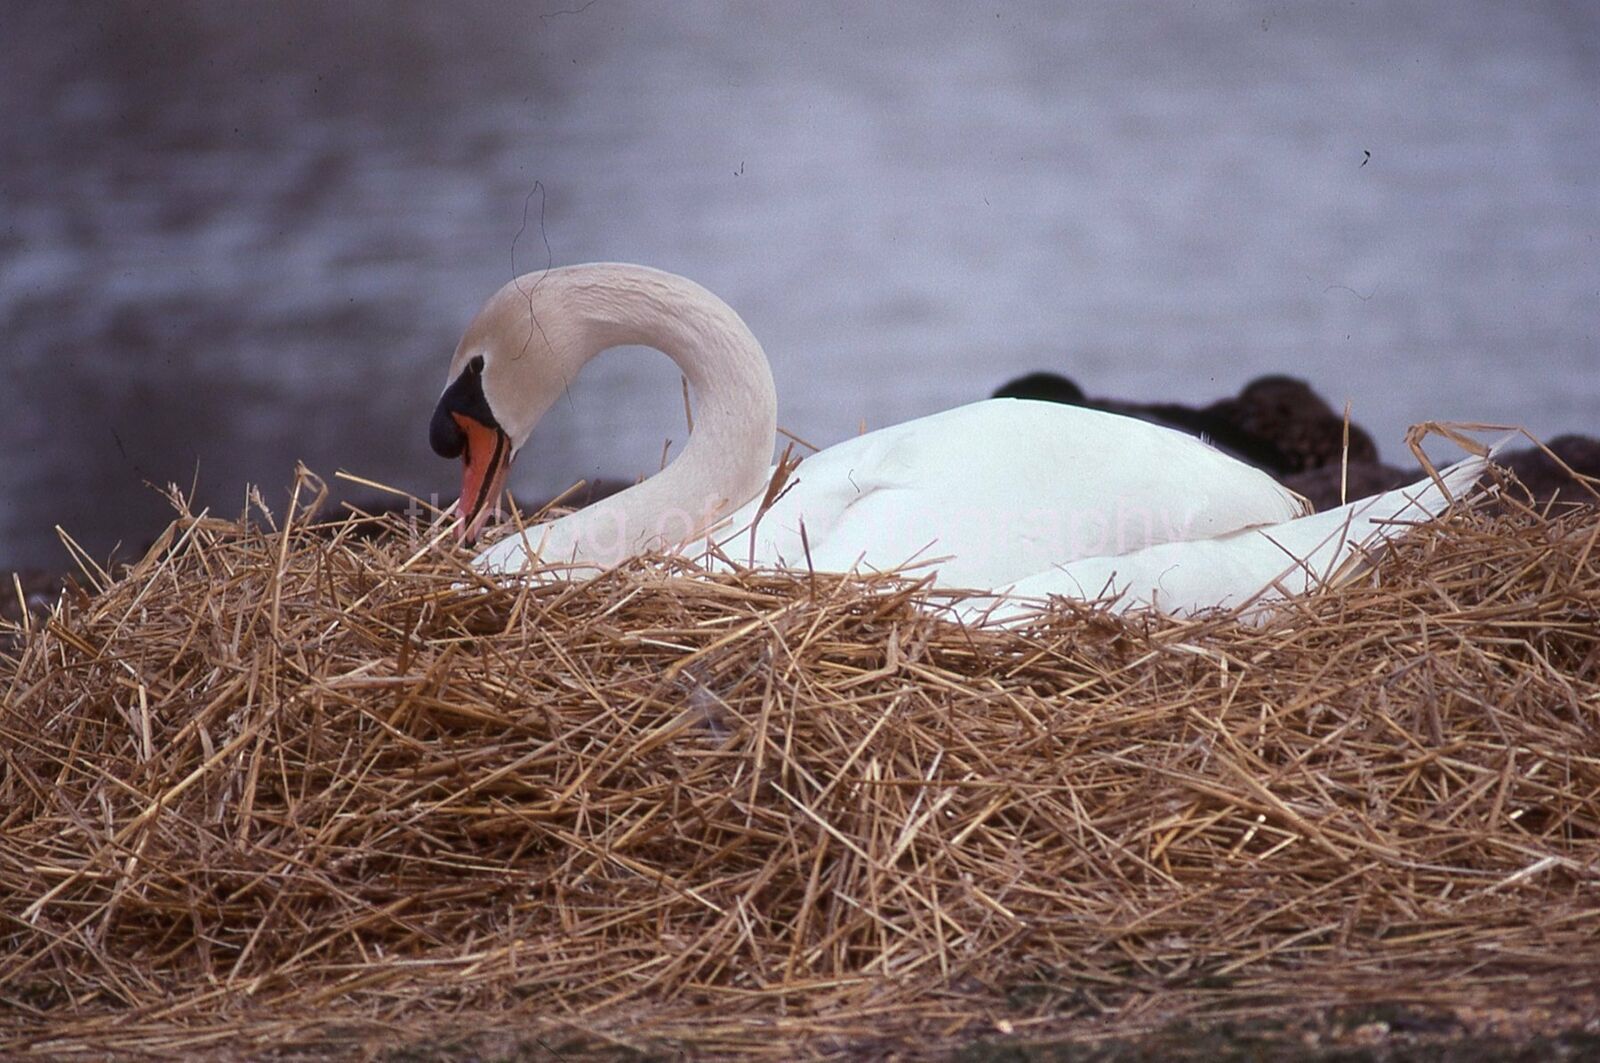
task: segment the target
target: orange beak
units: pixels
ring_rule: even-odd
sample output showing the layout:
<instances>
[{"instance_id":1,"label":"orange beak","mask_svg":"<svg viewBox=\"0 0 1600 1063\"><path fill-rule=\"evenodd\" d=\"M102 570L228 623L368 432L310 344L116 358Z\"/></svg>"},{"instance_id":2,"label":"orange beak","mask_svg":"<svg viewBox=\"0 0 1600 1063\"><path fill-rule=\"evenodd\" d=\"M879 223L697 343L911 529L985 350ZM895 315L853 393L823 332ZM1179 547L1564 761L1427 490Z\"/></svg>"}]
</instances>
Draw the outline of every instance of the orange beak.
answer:
<instances>
[{"instance_id":1,"label":"orange beak","mask_svg":"<svg viewBox=\"0 0 1600 1063\"><path fill-rule=\"evenodd\" d=\"M461 522L457 537L468 544L473 543L492 512L498 516L505 478L511 462L512 450L509 437L497 427L490 427L463 413L451 412L451 416L464 434L462 491L457 509Z\"/></svg>"}]
</instances>

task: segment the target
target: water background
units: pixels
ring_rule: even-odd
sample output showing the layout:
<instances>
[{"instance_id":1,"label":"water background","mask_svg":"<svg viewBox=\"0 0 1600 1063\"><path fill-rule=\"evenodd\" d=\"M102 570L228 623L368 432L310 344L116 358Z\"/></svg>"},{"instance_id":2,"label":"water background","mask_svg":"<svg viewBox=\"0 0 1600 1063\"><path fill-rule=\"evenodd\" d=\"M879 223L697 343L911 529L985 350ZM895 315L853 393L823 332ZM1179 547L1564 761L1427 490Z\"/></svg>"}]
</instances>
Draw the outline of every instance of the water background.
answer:
<instances>
[{"instance_id":1,"label":"water background","mask_svg":"<svg viewBox=\"0 0 1600 1063\"><path fill-rule=\"evenodd\" d=\"M502 3L126 1L0 6L0 563L58 565L57 523L97 553L150 538L169 512L145 483L198 483L200 503L236 514L252 481L281 501L298 459L326 475L341 467L425 495L454 496L459 472L427 450L426 422L459 333L483 299L514 274L545 264L535 181L545 190L543 234L555 263L627 259L685 273L722 295L747 319L775 364L783 425L819 443L982 397L1011 375L1046 367L1074 376L1091 395L1206 402L1267 371L1296 373L1354 412L1395 460L1406 424L1432 417L1517 422L1543 435L1600 429L1600 5L1582 2L1213 3L665 4L605 0ZM520 494L553 493L579 477L636 477L658 468L664 440L684 438L677 372L660 356L623 352L598 361L538 430L512 476Z\"/></svg>"}]
</instances>

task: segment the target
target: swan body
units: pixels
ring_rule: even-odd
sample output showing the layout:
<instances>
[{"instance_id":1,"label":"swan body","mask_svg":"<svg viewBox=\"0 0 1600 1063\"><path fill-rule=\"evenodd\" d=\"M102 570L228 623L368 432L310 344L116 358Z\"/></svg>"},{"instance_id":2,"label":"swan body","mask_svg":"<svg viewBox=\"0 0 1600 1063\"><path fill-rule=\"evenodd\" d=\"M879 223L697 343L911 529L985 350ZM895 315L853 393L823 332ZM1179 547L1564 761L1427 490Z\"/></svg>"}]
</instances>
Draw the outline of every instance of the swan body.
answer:
<instances>
[{"instance_id":1,"label":"swan body","mask_svg":"<svg viewBox=\"0 0 1600 1063\"><path fill-rule=\"evenodd\" d=\"M753 559L779 568L808 565L823 571L882 570L921 563L945 586L992 588L1073 559L1124 553L1157 544L1212 537L1250 525L1276 523L1305 513L1300 500L1265 475L1186 435L1134 419L1056 404L1000 399L974 403L852 438L804 459L793 474L794 486L757 519L761 499L750 501L726 522L735 530L755 524ZM726 551L737 560L749 560L750 536L735 536Z\"/></svg>"},{"instance_id":2,"label":"swan body","mask_svg":"<svg viewBox=\"0 0 1600 1063\"><path fill-rule=\"evenodd\" d=\"M694 428L682 453L656 476L568 516L523 530L480 552L477 565L490 573L514 575L534 564L564 566L581 577L651 549L697 553L711 540L734 562L840 571L926 566L941 585L1035 598L1059 592L1094 597L1112 573L1165 609L1171 601L1217 604L1255 592L1283 567L1284 551L1255 528L1297 528L1309 507L1270 477L1178 431L1097 410L1011 398L982 401L858 436L803 459L773 501L767 498L776 428L776 398L768 362L753 334L725 303L687 279L639 266L598 263L518 277L488 301L457 348L429 433L436 452L465 458L461 510L463 534L474 538L501 489L506 469L538 421L591 357L621 344L655 347L679 364L695 396Z\"/></svg>"}]
</instances>

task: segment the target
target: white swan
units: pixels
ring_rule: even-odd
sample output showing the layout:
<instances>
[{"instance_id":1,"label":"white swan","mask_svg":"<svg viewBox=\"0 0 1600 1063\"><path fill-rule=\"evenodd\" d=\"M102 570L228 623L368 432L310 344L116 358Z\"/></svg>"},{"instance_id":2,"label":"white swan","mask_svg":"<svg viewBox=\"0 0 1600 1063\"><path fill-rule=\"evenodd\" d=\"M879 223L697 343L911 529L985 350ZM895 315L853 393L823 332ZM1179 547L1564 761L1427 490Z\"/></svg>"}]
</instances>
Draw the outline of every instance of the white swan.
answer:
<instances>
[{"instance_id":1,"label":"white swan","mask_svg":"<svg viewBox=\"0 0 1600 1063\"><path fill-rule=\"evenodd\" d=\"M803 459L780 498L764 509L775 439L776 399L770 369L760 345L736 313L711 293L684 278L640 266L596 263L525 275L502 288L479 312L458 347L430 427L432 447L444 457L463 456L462 535L474 539L501 494L506 470L538 421L592 357L614 346L656 347L677 362L695 395L694 428L682 453L656 476L570 515L512 536L480 552L478 566L494 573L518 573L534 558L588 573L649 549L696 549L710 535L734 560L828 571L927 565L942 585L1034 596L1051 593L1099 594L1110 570L1130 589L1126 604L1155 597L1163 609L1192 609L1244 598L1283 573L1286 550L1315 550L1327 534L1323 524L1301 527L1305 503L1265 475L1182 433L1101 411L1014 399L987 400L862 435ZM1367 518L1391 518L1403 510L1432 514L1448 503L1427 495L1427 481L1412 491L1421 501L1387 497ZM1183 591L1162 597L1176 564L1185 570ZM1450 474L1467 483L1477 472L1464 463ZM1273 540L1249 528L1272 526Z\"/></svg>"}]
</instances>

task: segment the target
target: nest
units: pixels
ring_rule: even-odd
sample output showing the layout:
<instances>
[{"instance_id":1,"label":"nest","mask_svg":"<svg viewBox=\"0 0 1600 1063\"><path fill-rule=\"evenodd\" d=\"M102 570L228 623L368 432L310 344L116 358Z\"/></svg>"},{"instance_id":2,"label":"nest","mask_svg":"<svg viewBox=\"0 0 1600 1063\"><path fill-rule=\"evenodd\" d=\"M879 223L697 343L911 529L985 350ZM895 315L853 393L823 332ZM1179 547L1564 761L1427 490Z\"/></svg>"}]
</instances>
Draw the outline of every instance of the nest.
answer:
<instances>
[{"instance_id":1,"label":"nest","mask_svg":"<svg viewBox=\"0 0 1600 1063\"><path fill-rule=\"evenodd\" d=\"M761 572L709 576L662 559L638 561L585 584L489 585L454 547L390 517L378 538L359 522L319 526L300 505L230 521L183 513L149 553L114 579L91 566L48 616L17 626L0 672L0 1049L158 1053L296 1041L342 1045L512 1015L526 1028L638 1046L677 1042L708 1053L932 1046L948 1036L1048 1028L1065 1016L1128 1030L1179 1015L1379 997L1451 1005L1512 985L1573 992L1597 985L1600 910L1600 513L1465 515L1414 530L1372 578L1290 604L1259 626L1222 614L1182 621L1065 604L1025 629L965 629L922 607L934 592L911 580Z\"/></svg>"}]
</instances>

